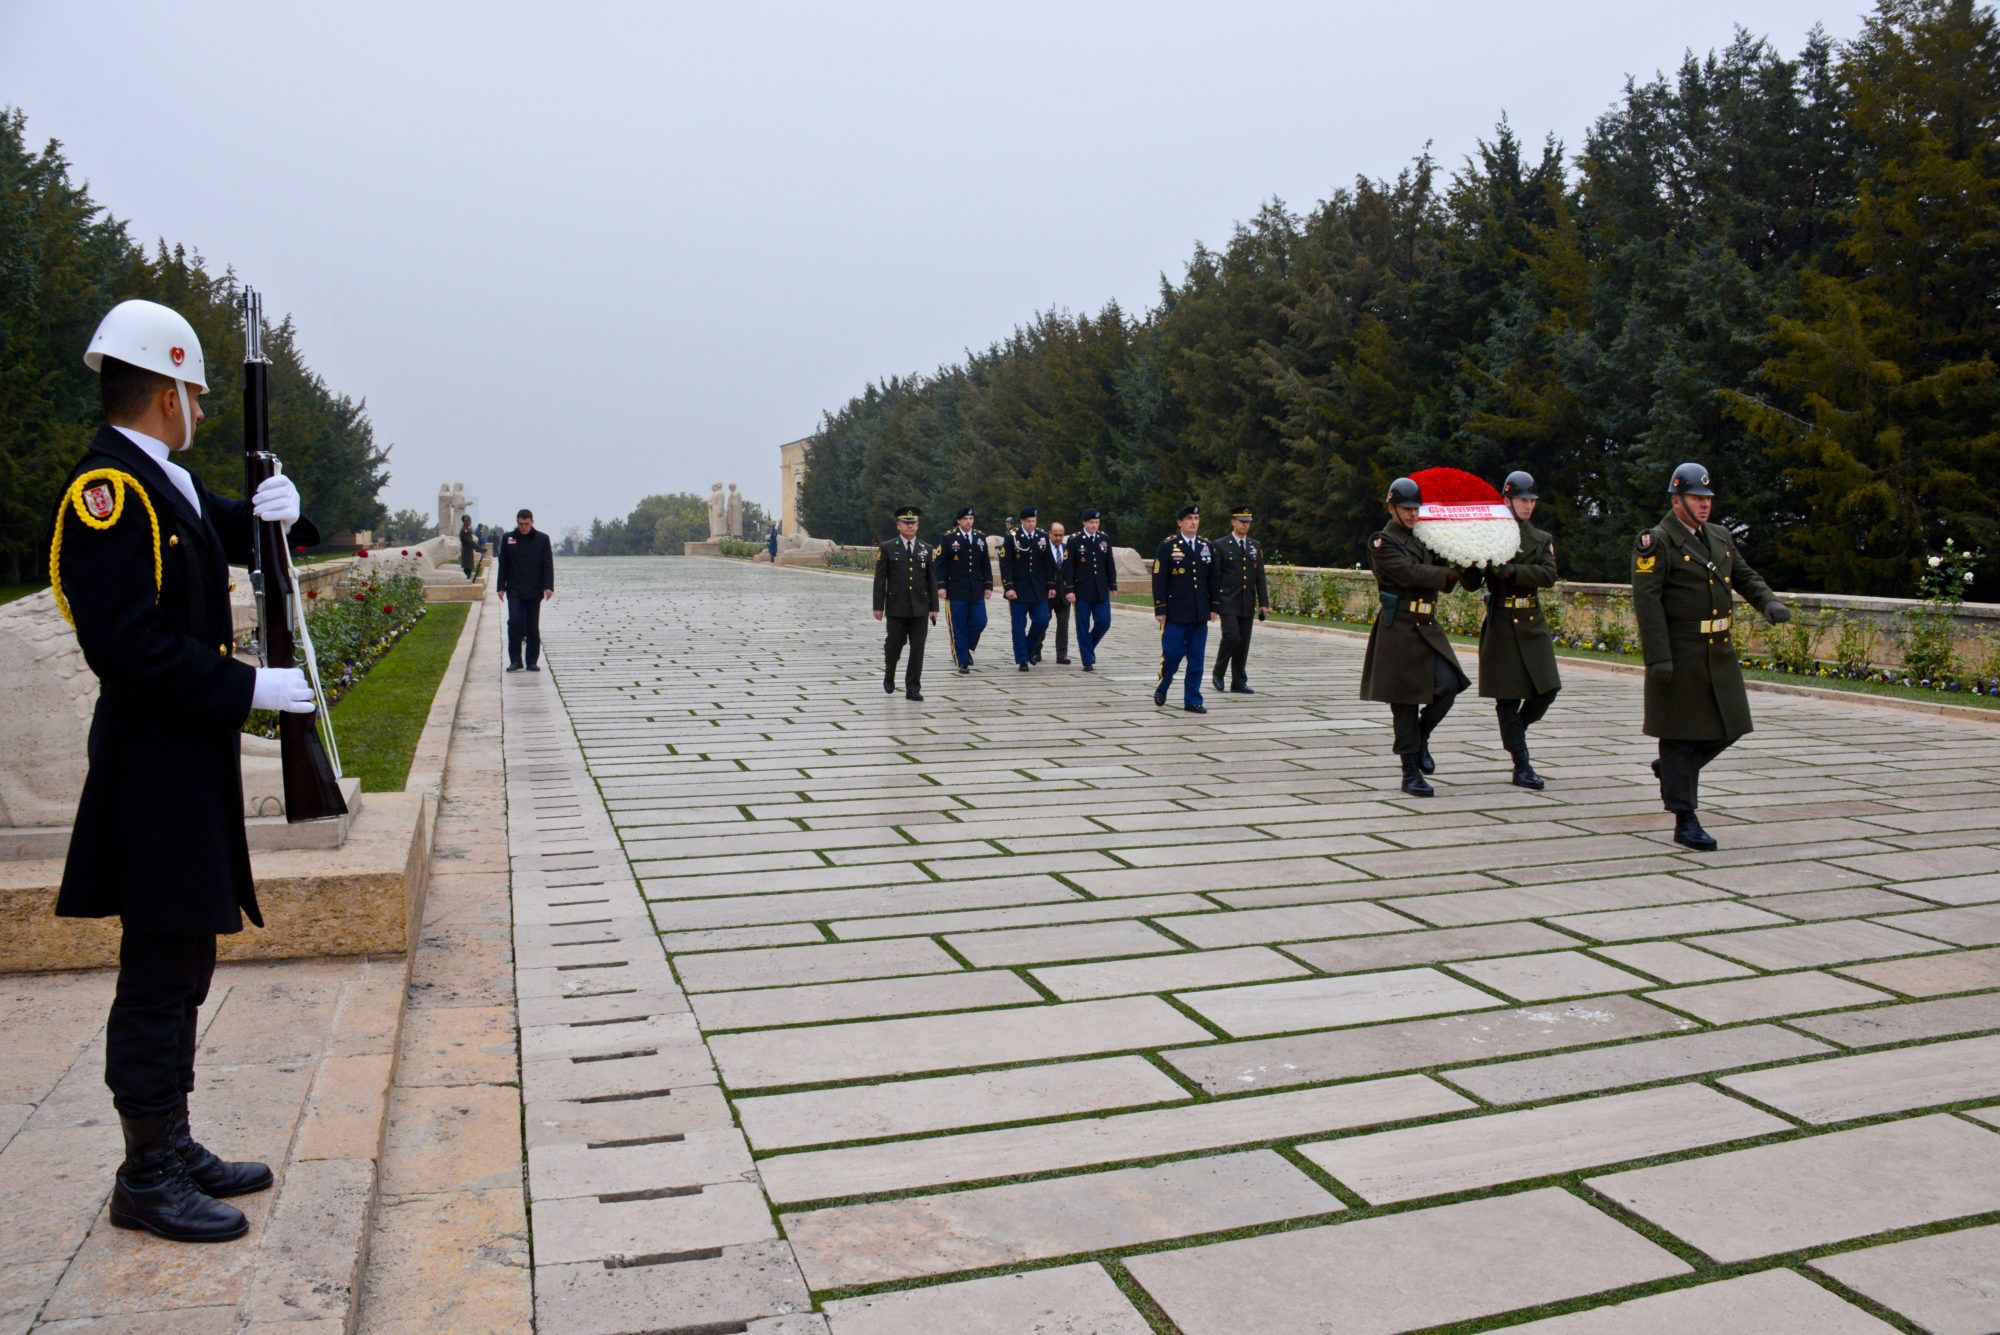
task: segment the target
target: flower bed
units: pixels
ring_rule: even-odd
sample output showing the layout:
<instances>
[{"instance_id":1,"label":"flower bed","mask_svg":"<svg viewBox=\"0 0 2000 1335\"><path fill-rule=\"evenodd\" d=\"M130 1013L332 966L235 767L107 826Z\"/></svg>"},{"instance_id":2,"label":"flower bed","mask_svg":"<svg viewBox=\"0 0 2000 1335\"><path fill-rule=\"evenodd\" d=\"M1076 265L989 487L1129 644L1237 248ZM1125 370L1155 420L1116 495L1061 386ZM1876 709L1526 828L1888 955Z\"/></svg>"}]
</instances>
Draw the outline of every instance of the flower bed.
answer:
<instances>
[{"instance_id":1,"label":"flower bed","mask_svg":"<svg viewBox=\"0 0 2000 1335\"><path fill-rule=\"evenodd\" d=\"M329 706L351 689L427 612L422 582L413 575L396 575L385 578L359 579L331 589L309 589L305 591L307 624L312 637L320 680ZM276 714L255 710L245 726L245 731L267 737L276 735ZM255 655L254 637L243 646Z\"/></svg>"}]
</instances>

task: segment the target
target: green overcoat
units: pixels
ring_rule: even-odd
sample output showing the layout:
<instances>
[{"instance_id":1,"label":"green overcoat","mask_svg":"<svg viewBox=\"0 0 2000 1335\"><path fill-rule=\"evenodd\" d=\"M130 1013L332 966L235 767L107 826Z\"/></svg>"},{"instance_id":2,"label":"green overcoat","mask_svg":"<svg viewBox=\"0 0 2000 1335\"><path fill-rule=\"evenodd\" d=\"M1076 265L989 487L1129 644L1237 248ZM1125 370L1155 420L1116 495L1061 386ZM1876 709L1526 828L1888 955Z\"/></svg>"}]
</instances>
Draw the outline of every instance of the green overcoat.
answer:
<instances>
[{"instance_id":1,"label":"green overcoat","mask_svg":"<svg viewBox=\"0 0 2000 1335\"><path fill-rule=\"evenodd\" d=\"M1727 621L1731 617L1732 590L1761 613L1776 601L1767 583L1743 560L1729 531L1711 522L1697 535L1671 515L1639 535L1632 557L1632 596L1645 664L1672 663L1672 677L1663 684L1649 671L1644 690L1644 731L1647 736L1675 740L1732 740L1753 731L1747 694Z\"/></svg>"},{"instance_id":2,"label":"green overcoat","mask_svg":"<svg viewBox=\"0 0 2000 1335\"><path fill-rule=\"evenodd\" d=\"M1523 700L1561 688L1552 632L1539 603L1539 590L1553 588L1558 576L1552 535L1518 519L1521 545L1511 562L1469 572L1465 578L1468 589L1484 586L1489 597L1479 640L1479 695L1487 698Z\"/></svg>"},{"instance_id":3,"label":"green overcoat","mask_svg":"<svg viewBox=\"0 0 2000 1335\"><path fill-rule=\"evenodd\" d=\"M1459 583L1461 571L1444 563L1419 544L1412 532L1393 520L1368 540L1371 563L1385 604L1377 611L1365 652L1360 698L1384 703L1424 705L1431 702L1437 692L1433 656L1442 656L1462 685L1467 684L1449 640L1435 622L1437 596ZM1385 600L1398 600L1392 618Z\"/></svg>"}]
</instances>

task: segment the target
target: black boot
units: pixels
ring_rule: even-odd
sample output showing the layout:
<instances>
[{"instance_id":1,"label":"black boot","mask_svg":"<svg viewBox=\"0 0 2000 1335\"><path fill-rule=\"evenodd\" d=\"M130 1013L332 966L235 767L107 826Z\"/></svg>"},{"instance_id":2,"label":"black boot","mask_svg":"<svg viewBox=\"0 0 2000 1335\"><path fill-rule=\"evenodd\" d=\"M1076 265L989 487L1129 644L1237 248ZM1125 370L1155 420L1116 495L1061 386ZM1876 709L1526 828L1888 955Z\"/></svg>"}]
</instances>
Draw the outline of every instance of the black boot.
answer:
<instances>
[{"instance_id":1,"label":"black boot","mask_svg":"<svg viewBox=\"0 0 2000 1335\"><path fill-rule=\"evenodd\" d=\"M1416 758L1404 757L1402 761L1403 775L1401 786L1403 792L1409 795L1428 798L1435 795L1435 789L1424 779L1420 763Z\"/></svg>"},{"instance_id":2,"label":"black boot","mask_svg":"<svg viewBox=\"0 0 2000 1335\"><path fill-rule=\"evenodd\" d=\"M175 1148L196 1186L206 1195L218 1199L263 1191L273 1184L273 1174L267 1165L253 1161L232 1162L221 1159L192 1138L186 1104L183 1100L171 1133Z\"/></svg>"},{"instance_id":3,"label":"black boot","mask_svg":"<svg viewBox=\"0 0 2000 1335\"><path fill-rule=\"evenodd\" d=\"M117 1173L108 1216L115 1227L148 1231L172 1241L219 1242L242 1237L248 1230L248 1221L240 1210L209 1197L196 1186L173 1143L174 1114L169 1113L140 1117L120 1117L127 1154Z\"/></svg>"},{"instance_id":4,"label":"black boot","mask_svg":"<svg viewBox=\"0 0 2000 1335\"><path fill-rule=\"evenodd\" d=\"M1422 739L1420 754L1417 761L1418 766L1424 776L1435 772L1436 766L1428 745L1428 735Z\"/></svg>"},{"instance_id":5,"label":"black boot","mask_svg":"<svg viewBox=\"0 0 2000 1335\"><path fill-rule=\"evenodd\" d=\"M1718 846L1716 840L1705 831L1693 811L1677 812L1674 841L1695 851L1714 851Z\"/></svg>"},{"instance_id":6,"label":"black boot","mask_svg":"<svg viewBox=\"0 0 2000 1335\"><path fill-rule=\"evenodd\" d=\"M892 663L886 670L883 682L883 688L886 694L894 694L896 690L895 667Z\"/></svg>"},{"instance_id":7,"label":"black boot","mask_svg":"<svg viewBox=\"0 0 2000 1335\"><path fill-rule=\"evenodd\" d=\"M1544 781L1531 766L1528 750L1524 747L1512 753L1513 759L1512 784L1535 791L1541 791L1545 786Z\"/></svg>"}]
</instances>

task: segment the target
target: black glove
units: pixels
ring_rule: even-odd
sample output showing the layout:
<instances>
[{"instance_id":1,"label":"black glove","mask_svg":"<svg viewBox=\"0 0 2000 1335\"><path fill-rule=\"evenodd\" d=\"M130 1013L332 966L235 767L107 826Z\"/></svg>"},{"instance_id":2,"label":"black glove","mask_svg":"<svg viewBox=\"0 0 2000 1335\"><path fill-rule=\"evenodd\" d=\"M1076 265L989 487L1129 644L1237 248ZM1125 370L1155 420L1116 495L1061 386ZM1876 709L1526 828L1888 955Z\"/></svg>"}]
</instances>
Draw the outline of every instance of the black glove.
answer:
<instances>
[{"instance_id":1,"label":"black glove","mask_svg":"<svg viewBox=\"0 0 2000 1335\"><path fill-rule=\"evenodd\" d=\"M1266 614L1264 610L1260 608L1257 615L1257 620L1260 622L1266 620Z\"/></svg>"},{"instance_id":2,"label":"black glove","mask_svg":"<svg viewBox=\"0 0 2000 1335\"><path fill-rule=\"evenodd\" d=\"M1788 607L1779 602L1773 601L1764 610L1764 614L1769 622L1773 624L1786 624L1791 618L1791 613Z\"/></svg>"},{"instance_id":3,"label":"black glove","mask_svg":"<svg viewBox=\"0 0 2000 1335\"><path fill-rule=\"evenodd\" d=\"M1506 582L1511 583L1515 578L1515 567L1512 562L1502 564L1499 568L1500 577Z\"/></svg>"},{"instance_id":4,"label":"black glove","mask_svg":"<svg viewBox=\"0 0 2000 1335\"><path fill-rule=\"evenodd\" d=\"M1646 669L1648 683L1664 687L1670 685L1674 674L1674 666L1671 660L1647 664Z\"/></svg>"}]
</instances>

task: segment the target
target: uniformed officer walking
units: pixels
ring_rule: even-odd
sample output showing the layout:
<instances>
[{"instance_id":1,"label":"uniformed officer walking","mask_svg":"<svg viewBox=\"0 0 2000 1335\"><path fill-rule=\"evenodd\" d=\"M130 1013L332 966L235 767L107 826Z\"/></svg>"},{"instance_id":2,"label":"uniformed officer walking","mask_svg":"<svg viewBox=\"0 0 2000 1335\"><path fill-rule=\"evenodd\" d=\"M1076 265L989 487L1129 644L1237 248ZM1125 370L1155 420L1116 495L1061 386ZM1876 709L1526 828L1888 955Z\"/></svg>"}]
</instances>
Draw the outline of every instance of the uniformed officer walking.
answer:
<instances>
[{"instance_id":1,"label":"uniformed officer walking","mask_svg":"<svg viewBox=\"0 0 2000 1335\"><path fill-rule=\"evenodd\" d=\"M1653 763L1664 807L1675 815L1675 841L1691 849L1708 852L1718 846L1697 820L1700 769L1753 727L1746 691L1731 636L1732 589L1775 624L1790 620L1789 610L1741 556L1728 529L1708 522L1714 495L1706 468L1690 461L1676 469L1669 482L1670 515L1639 535L1633 553L1632 594L1645 665L1644 732L1658 739L1659 758Z\"/></svg>"},{"instance_id":2,"label":"uniformed officer walking","mask_svg":"<svg viewBox=\"0 0 2000 1335\"><path fill-rule=\"evenodd\" d=\"M928 626L937 622L937 584L931 550L916 534L921 514L915 507L905 507L896 513L897 537L880 544L873 585L873 604L875 619L886 621L884 693L895 693L897 665L906 643L910 651L905 680L906 697L921 702L922 661Z\"/></svg>"},{"instance_id":3,"label":"uniformed officer walking","mask_svg":"<svg viewBox=\"0 0 2000 1335\"><path fill-rule=\"evenodd\" d=\"M71 475L51 524L52 591L100 685L89 740L89 769L77 810L56 911L67 917L121 917L122 933L116 993L106 1027L106 1075L126 1147L108 1207L112 1224L182 1241L220 1241L242 1236L249 1228L243 1212L217 1199L266 1189L273 1177L264 1164L224 1162L191 1138L187 1101L194 1085L198 1009L206 998L216 958L216 935L241 932L245 918L262 927L247 850L239 753L241 729L252 708L311 714L315 696L302 670L252 667L234 658L227 563L249 561L257 520L290 524L299 518L299 493L282 474L261 483L248 503L214 495L169 455L190 449L206 382L202 350L193 328L178 313L149 301L126 301L104 316L83 359L98 374L105 421Z\"/></svg>"},{"instance_id":4,"label":"uniformed officer walking","mask_svg":"<svg viewBox=\"0 0 2000 1335\"><path fill-rule=\"evenodd\" d=\"M1001 574L1005 597L1009 601L1014 654L1020 672L1040 662L1052 603L1057 596L1060 577L1048 536L1038 530L1038 509L1032 506L1022 508L1018 528L1009 532L1004 540L1001 559Z\"/></svg>"},{"instance_id":5,"label":"uniformed officer walking","mask_svg":"<svg viewBox=\"0 0 2000 1335\"><path fill-rule=\"evenodd\" d=\"M1553 587L1558 577L1552 536L1530 524L1539 497L1534 478L1519 469L1506 477L1501 492L1520 529L1520 545L1513 559L1499 566L1473 569L1464 577L1467 589L1485 588L1487 612L1481 628L1478 655L1480 696L1494 700L1501 742L1513 761L1512 783L1533 790L1543 790L1545 783L1532 767L1526 731L1546 714L1561 685L1552 633L1539 603L1539 590Z\"/></svg>"},{"instance_id":6,"label":"uniformed officer walking","mask_svg":"<svg viewBox=\"0 0 2000 1335\"><path fill-rule=\"evenodd\" d=\"M968 506L957 511L955 526L940 538L935 559L934 578L945 600L948 638L959 674L968 674L973 664L973 653L989 621L984 602L992 596L993 586L992 563L985 536L976 530L974 509Z\"/></svg>"},{"instance_id":7,"label":"uniformed officer walking","mask_svg":"<svg viewBox=\"0 0 2000 1335\"><path fill-rule=\"evenodd\" d=\"M1231 693L1254 694L1247 682L1247 658L1253 624L1268 615L1269 597L1263 550L1249 534L1255 516L1250 506L1238 506L1231 515L1232 535L1212 544L1218 569L1218 610L1220 614L1221 641L1214 669L1214 686L1223 691L1226 672L1229 676Z\"/></svg>"},{"instance_id":8,"label":"uniformed officer walking","mask_svg":"<svg viewBox=\"0 0 2000 1335\"><path fill-rule=\"evenodd\" d=\"M1161 661L1154 699L1156 706L1163 706L1177 669L1186 661L1183 708L1188 712L1206 713L1201 691L1208 624L1214 618L1217 568L1211 544L1198 535L1200 509L1191 503L1178 512L1179 532L1164 539L1157 548L1152 571L1153 599L1161 640Z\"/></svg>"},{"instance_id":9,"label":"uniformed officer walking","mask_svg":"<svg viewBox=\"0 0 2000 1335\"><path fill-rule=\"evenodd\" d=\"M1361 698L1391 704L1394 727L1394 751L1402 762L1402 791L1414 796L1431 797L1435 792L1424 776L1436 771L1427 742L1468 683L1450 643L1435 621L1437 596L1460 582L1462 573L1442 563L1418 542L1414 532L1421 504L1420 487L1410 478L1398 478L1390 485L1385 502L1391 519L1368 541L1371 561L1382 602L1372 625L1363 663Z\"/></svg>"},{"instance_id":10,"label":"uniformed officer walking","mask_svg":"<svg viewBox=\"0 0 2000 1335\"><path fill-rule=\"evenodd\" d=\"M1064 579L1065 599L1074 606L1077 641L1084 671L1094 671L1097 647L1109 628L1113 596L1118 591L1115 554L1110 536L1101 531L1101 511L1093 507L1082 510L1082 530L1070 541Z\"/></svg>"}]
</instances>

